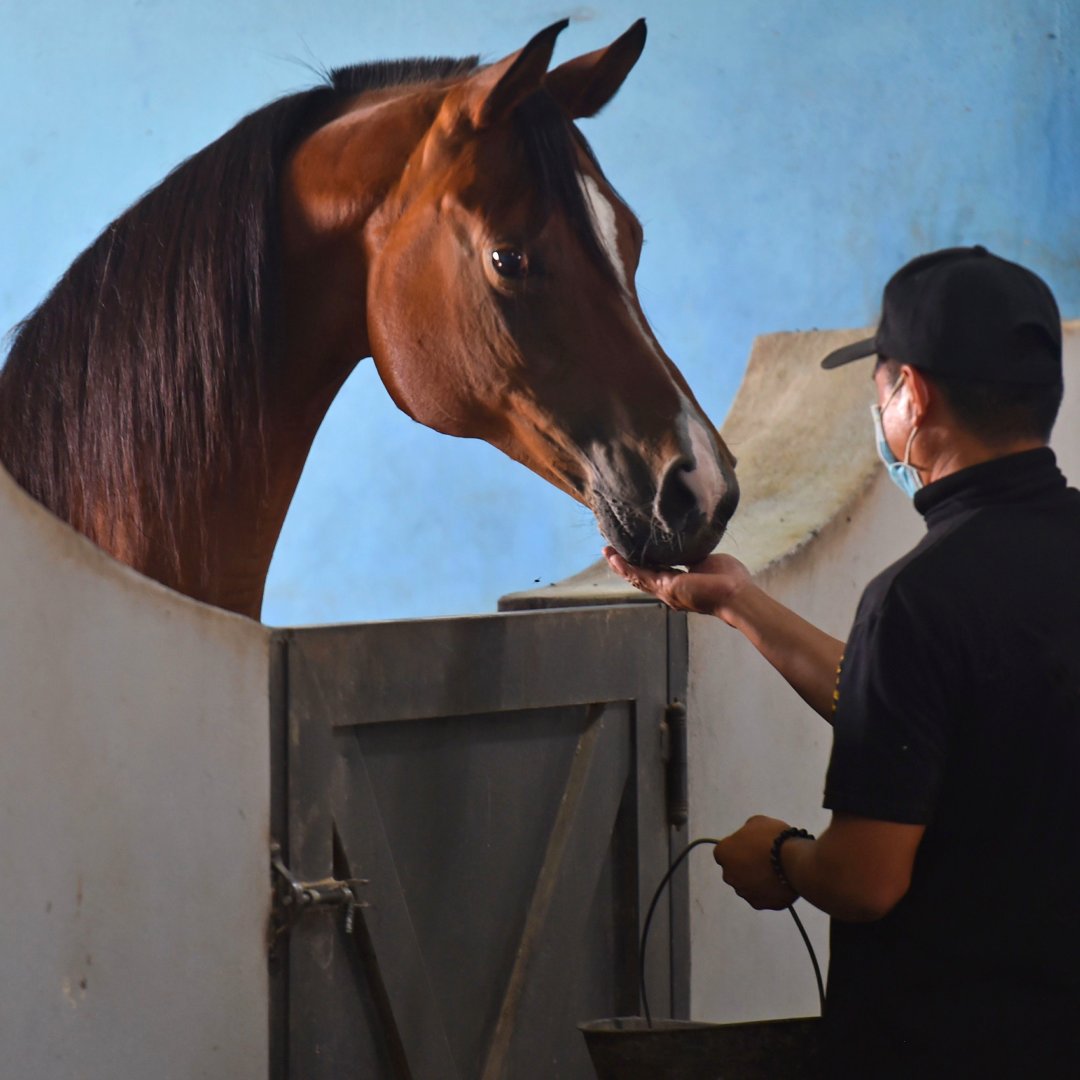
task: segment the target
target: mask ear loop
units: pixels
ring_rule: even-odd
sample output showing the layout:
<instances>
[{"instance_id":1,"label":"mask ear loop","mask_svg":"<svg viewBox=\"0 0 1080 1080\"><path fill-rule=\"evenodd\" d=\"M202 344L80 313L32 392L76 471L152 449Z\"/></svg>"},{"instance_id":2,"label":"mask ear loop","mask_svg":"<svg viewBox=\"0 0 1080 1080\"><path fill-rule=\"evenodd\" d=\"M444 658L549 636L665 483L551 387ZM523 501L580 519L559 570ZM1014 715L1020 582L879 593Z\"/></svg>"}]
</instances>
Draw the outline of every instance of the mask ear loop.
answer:
<instances>
[{"instance_id":1,"label":"mask ear loop","mask_svg":"<svg viewBox=\"0 0 1080 1080\"><path fill-rule=\"evenodd\" d=\"M902 461L905 467L918 468L911 464L910 457L912 447L914 440L920 429L920 425L915 423L906 442ZM885 402L880 408L880 413L883 413L885 409L899 390L905 378L906 373L902 373Z\"/></svg>"},{"instance_id":2,"label":"mask ear loop","mask_svg":"<svg viewBox=\"0 0 1080 1080\"><path fill-rule=\"evenodd\" d=\"M897 380L888 396L883 404L879 407L882 414L889 404L900 390L905 378L905 373L903 371Z\"/></svg>"},{"instance_id":3,"label":"mask ear loop","mask_svg":"<svg viewBox=\"0 0 1080 1080\"><path fill-rule=\"evenodd\" d=\"M908 467L917 468L910 463L910 455L913 442L920 429L919 425L915 425L912 430L906 443L903 460L903 464Z\"/></svg>"}]
</instances>

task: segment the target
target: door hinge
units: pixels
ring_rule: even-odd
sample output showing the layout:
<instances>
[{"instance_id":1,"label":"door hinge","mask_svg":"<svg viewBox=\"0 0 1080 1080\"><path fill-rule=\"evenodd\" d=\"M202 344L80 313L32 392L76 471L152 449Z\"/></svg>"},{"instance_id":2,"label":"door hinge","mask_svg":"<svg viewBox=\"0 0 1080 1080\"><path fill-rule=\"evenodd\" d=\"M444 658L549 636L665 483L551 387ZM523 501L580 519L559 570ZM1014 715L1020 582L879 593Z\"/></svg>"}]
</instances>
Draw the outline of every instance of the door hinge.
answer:
<instances>
[{"instance_id":1,"label":"door hinge","mask_svg":"<svg viewBox=\"0 0 1080 1080\"><path fill-rule=\"evenodd\" d=\"M688 762L686 705L676 699L665 708L663 725L666 747L667 812L669 825L680 829L687 824L688 817Z\"/></svg>"},{"instance_id":2,"label":"door hinge","mask_svg":"<svg viewBox=\"0 0 1080 1080\"><path fill-rule=\"evenodd\" d=\"M356 910L369 906L361 899L360 888L368 883L367 879L338 880L332 877L310 882L300 881L285 863L280 844L273 840L270 847L273 886L273 900L272 911L275 928L275 937L288 930L302 914L319 908L340 907L344 910L344 927L346 934L351 934L354 928Z\"/></svg>"}]
</instances>

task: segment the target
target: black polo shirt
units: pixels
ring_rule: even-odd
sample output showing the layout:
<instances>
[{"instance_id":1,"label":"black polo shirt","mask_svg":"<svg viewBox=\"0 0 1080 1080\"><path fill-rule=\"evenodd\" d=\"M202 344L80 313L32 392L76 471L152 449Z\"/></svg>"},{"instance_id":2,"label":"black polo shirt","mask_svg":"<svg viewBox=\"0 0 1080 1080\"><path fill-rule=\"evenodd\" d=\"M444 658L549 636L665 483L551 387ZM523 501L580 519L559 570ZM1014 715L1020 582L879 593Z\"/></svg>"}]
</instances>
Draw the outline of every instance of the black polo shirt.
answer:
<instances>
[{"instance_id":1,"label":"black polo shirt","mask_svg":"<svg viewBox=\"0 0 1080 1080\"><path fill-rule=\"evenodd\" d=\"M1037 449L962 470L922 489L914 500L929 529L915 549L872 581L862 596L841 667L824 806L836 812L926 826L908 894L886 918L867 924L832 922L827 1022L836 1077L1080 1077L1080 494L1067 486L1050 449Z\"/></svg>"}]
</instances>

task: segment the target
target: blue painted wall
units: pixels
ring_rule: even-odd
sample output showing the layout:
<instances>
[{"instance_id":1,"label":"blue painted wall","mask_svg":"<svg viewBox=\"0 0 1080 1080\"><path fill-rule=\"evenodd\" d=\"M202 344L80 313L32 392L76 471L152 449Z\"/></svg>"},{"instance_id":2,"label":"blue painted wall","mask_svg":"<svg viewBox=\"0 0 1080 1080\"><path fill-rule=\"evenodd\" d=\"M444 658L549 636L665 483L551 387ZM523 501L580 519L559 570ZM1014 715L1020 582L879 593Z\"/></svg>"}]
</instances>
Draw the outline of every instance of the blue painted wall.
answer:
<instances>
[{"instance_id":1,"label":"blue painted wall","mask_svg":"<svg viewBox=\"0 0 1080 1080\"><path fill-rule=\"evenodd\" d=\"M582 125L610 177L641 217L648 237L638 284L652 324L714 418L722 419L741 377L752 337L761 331L868 324L874 319L882 282L905 259L930 248L976 241L1029 264L1051 281L1067 317L1080 313L1080 4L1067 0L776 0L768 4L681 0L615 0L575 9L535 0L500 5L476 0L307 0L190 0L182 5L150 0L42 0L0 6L0 237L0 329L25 315L97 232L176 163L266 100L314 81L307 68L404 55L504 55L563 14L573 18L555 60L603 45L644 13L651 35L640 65L605 114ZM491 611L499 594L571 574L595 558L600 541L589 514L487 446L437 436L397 413L366 362L345 387L317 440L273 565L264 618L275 624Z\"/></svg>"}]
</instances>

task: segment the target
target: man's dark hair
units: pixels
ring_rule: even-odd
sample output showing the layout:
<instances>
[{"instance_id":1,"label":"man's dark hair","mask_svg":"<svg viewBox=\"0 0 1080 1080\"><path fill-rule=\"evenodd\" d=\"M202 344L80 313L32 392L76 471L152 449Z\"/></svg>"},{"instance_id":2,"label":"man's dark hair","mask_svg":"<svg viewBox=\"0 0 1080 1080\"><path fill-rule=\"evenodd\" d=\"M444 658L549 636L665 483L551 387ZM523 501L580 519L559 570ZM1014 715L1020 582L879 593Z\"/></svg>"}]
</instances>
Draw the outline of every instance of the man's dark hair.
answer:
<instances>
[{"instance_id":1,"label":"man's dark hair","mask_svg":"<svg viewBox=\"0 0 1080 1080\"><path fill-rule=\"evenodd\" d=\"M925 378L940 390L956 420L970 433L991 446L999 446L1021 439L1049 440L1063 397L1063 383L1049 384L1031 384L992 382L947 376L919 369ZM900 377L901 363L893 359L880 358L877 365L887 370L891 383Z\"/></svg>"}]
</instances>

